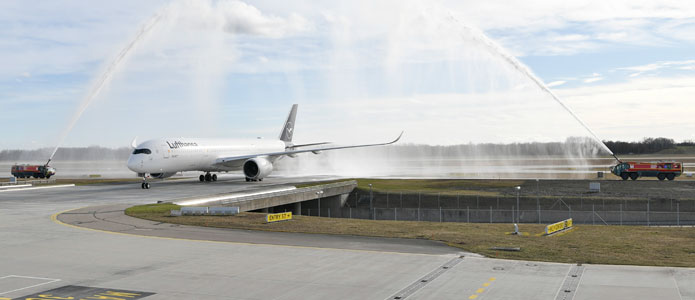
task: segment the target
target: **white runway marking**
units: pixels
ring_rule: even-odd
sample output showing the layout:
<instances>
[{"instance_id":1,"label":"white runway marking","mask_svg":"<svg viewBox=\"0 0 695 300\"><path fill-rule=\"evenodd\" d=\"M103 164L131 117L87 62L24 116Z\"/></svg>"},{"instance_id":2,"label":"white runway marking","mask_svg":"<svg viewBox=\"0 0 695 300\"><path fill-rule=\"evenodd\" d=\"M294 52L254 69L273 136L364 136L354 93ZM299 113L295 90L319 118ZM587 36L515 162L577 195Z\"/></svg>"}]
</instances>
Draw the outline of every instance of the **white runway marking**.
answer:
<instances>
[{"instance_id":1,"label":"white runway marking","mask_svg":"<svg viewBox=\"0 0 695 300\"><path fill-rule=\"evenodd\" d=\"M45 278L39 277L26 276L14 275L7 275L9 276L0 277L0 281L4 279L16 278L25 279L35 280L46 281L44 282L27 286L7 291L0 292L0 295L6 294L18 291L35 287L60 281L60 279Z\"/></svg>"},{"instance_id":2,"label":"white runway marking","mask_svg":"<svg viewBox=\"0 0 695 300\"><path fill-rule=\"evenodd\" d=\"M46 186L36 187L24 188L14 189L4 190L0 190L0 192L4 192L21 191L32 190L43 189L56 188L69 187L73 187L76 185L72 184L68 184L64 185L58 185Z\"/></svg>"},{"instance_id":3,"label":"white runway marking","mask_svg":"<svg viewBox=\"0 0 695 300\"><path fill-rule=\"evenodd\" d=\"M22 184L20 185L14 185L0 186L0 190L12 189L21 188L29 187L32 185L28 184Z\"/></svg>"}]
</instances>

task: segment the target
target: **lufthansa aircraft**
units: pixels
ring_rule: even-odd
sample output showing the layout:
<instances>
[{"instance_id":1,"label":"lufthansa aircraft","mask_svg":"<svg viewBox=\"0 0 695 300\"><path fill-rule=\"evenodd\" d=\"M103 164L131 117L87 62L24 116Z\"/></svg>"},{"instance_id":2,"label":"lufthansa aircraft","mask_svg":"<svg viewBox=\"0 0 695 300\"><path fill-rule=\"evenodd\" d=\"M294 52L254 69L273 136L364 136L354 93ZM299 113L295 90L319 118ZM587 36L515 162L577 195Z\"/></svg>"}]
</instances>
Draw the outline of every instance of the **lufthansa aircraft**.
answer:
<instances>
[{"instance_id":1,"label":"lufthansa aircraft","mask_svg":"<svg viewBox=\"0 0 695 300\"><path fill-rule=\"evenodd\" d=\"M200 171L206 174L198 176L200 181L217 181L217 175L210 172L222 172L242 170L247 181L261 181L273 171L273 162L284 156L295 157L297 153L312 152L317 155L322 151L341 149L377 146L392 144L400 139L402 133L393 141L385 143L328 147L316 147L330 143L317 143L296 145L292 143L292 139L296 114L298 105L294 103L278 140L265 140L261 139L249 140L206 139L170 138L149 140L138 145L133 141L131 145L134 149L127 162L128 168L144 178L140 188L147 189L151 188L146 178L166 178L183 171Z\"/></svg>"}]
</instances>

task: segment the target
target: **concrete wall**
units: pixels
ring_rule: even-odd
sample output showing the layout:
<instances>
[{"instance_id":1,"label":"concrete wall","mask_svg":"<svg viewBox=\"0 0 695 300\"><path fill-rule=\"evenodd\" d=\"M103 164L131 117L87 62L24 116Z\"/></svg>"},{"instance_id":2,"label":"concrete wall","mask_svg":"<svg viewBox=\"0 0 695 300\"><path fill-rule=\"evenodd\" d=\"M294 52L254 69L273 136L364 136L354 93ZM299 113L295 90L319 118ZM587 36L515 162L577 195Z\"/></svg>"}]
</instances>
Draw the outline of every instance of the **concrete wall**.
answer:
<instances>
[{"instance_id":1,"label":"concrete wall","mask_svg":"<svg viewBox=\"0 0 695 300\"><path fill-rule=\"evenodd\" d=\"M321 204L336 209L344 205L348 195L357 185L356 181L348 181L338 183L315 186L288 191L244 198L231 201L222 201L219 205L240 207L240 211L249 211L266 209L270 212L274 212L298 210L304 207L311 208L314 202L318 205L318 198L321 197ZM320 190L321 194L317 194ZM302 203L297 205L294 203Z\"/></svg>"}]
</instances>

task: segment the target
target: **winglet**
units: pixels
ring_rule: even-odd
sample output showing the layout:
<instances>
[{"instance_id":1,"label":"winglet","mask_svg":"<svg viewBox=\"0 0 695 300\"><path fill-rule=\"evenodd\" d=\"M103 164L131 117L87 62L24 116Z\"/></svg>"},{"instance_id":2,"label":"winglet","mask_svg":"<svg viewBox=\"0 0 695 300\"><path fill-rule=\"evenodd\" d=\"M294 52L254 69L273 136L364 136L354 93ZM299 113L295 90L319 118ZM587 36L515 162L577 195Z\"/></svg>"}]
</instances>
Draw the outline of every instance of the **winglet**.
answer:
<instances>
[{"instance_id":1,"label":"winglet","mask_svg":"<svg viewBox=\"0 0 695 300\"><path fill-rule=\"evenodd\" d=\"M394 141L387 143L388 144L393 144L399 141L401 138L404 132L403 130L399 135Z\"/></svg>"},{"instance_id":2,"label":"winglet","mask_svg":"<svg viewBox=\"0 0 695 300\"><path fill-rule=\"evenodd\" d=\"M290 112L287 118L283 128L280 134L279 139L287 143L292 141L294 126L298 105L299 104L294 104L292 107Z\"/></svg>"}]
</instances>

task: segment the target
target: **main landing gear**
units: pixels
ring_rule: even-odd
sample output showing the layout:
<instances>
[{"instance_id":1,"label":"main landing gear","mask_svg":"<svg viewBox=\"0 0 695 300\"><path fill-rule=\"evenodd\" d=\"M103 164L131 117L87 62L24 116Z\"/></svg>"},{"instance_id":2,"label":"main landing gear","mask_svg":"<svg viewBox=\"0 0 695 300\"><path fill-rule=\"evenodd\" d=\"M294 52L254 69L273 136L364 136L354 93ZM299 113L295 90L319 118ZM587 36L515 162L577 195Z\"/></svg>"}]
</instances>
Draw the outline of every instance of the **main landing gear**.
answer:
<instances>
[{"instance_id":1,"label":"main landing gear","mask_svg":"<svg viewBox=\"0 0 695 300\"><path fill-rule=\"evenodd\" d=\"M203 182L217 181L217 175L215 174L211 174L208 172L204 175L200 175L199 178L200 181Z\"/></svg>"}]
</instances>

